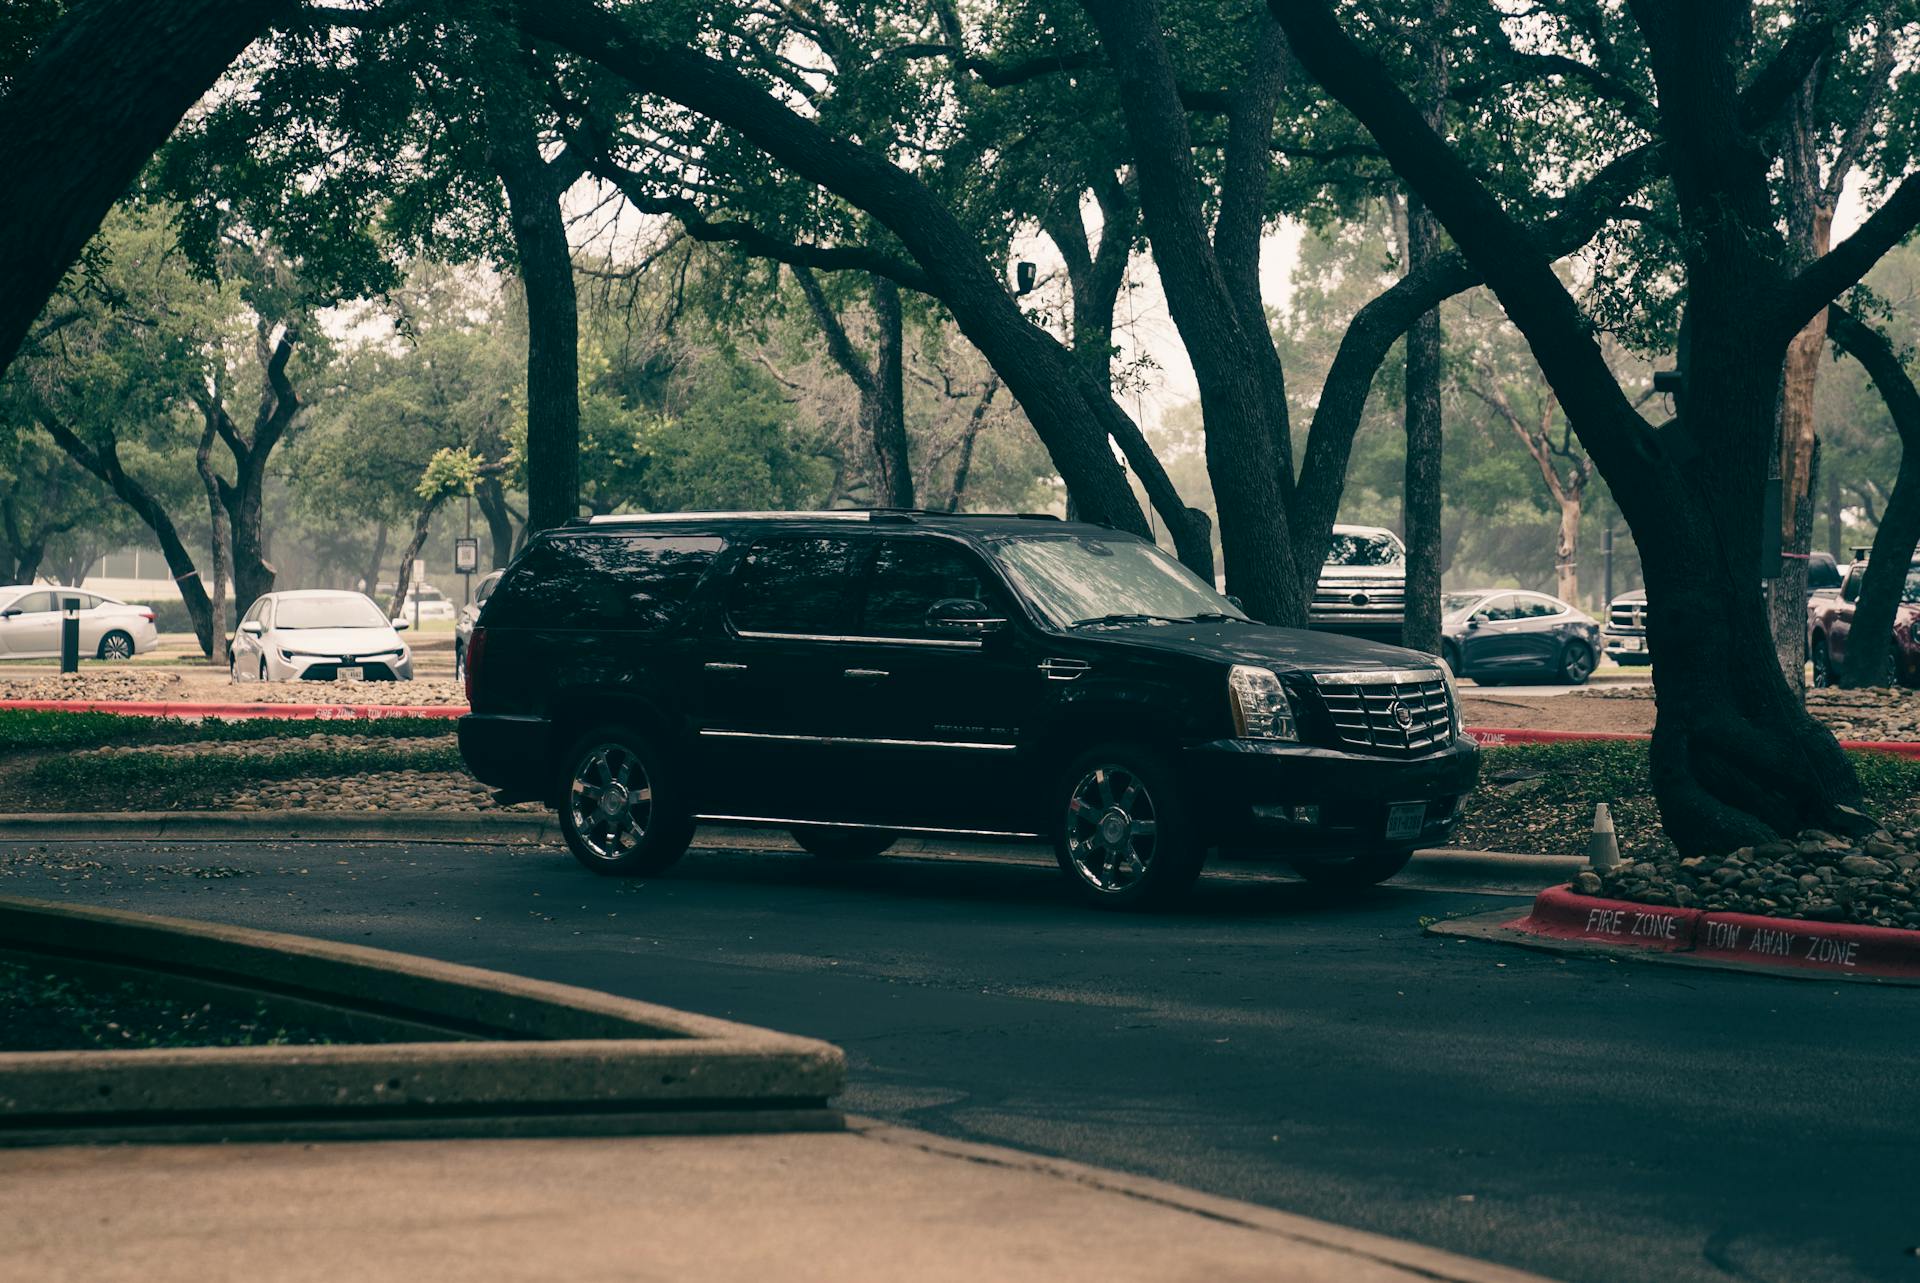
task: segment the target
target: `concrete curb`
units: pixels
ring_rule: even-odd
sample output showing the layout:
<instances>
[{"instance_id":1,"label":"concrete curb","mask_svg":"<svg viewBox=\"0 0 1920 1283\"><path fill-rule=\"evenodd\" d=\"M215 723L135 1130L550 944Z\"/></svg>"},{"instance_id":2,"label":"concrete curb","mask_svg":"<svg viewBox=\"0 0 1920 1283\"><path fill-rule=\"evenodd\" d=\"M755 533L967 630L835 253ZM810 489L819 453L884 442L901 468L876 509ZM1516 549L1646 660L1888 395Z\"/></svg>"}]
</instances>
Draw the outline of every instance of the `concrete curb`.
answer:
<instances>
[{"instance_id":1,"label":"concrete curb","mask_svg":"<svg viewBox=\"0 0 1920 1283\"><path fill-rule=\"evenodd\" d=\"M1463 730L1483 747L1579 741L1651 741L1651 735L1642 733L1565 731L1468 726ZM1888 753L1901 756L1920 758L1920 742L1858 741L1839 741L1844 750Z\"/></svg>"},{"instance_id":2,"label":"concrete curb","mask_svg":"<svg viewBox=\"0 0 1920 1283\"><path fill-rule=\"evenodd\" d=\"M332 840L441 842L500 844L559 844L562 840L556 817L547 812L348 811L276 810L215 812L122 812L0 815L0 840L84 841L89 840L327 841Z\"/></svg>"},{"instance_id":3,"label":"concrete curb","mask_svg":"<svg viewBox=\"0 0 1920 1283\"><path fill-rule=\"evenodd\" d=\"M182 718L283 718L295 720L330 720L392 717L457 718L469 712L466 706L420 705L279 703L268 701L205 702L0 699L0 710L9 709L58 712L100 712L134 716Z\"/></svg>"},{"instance_id":4,"label":"concrete curb","mask_svg":"<svg viewBox=\"0 0 1920 1283\"><path fill-rule=\"evenodd\" d=\"M1403 1269L1445 1283L1545 1283L1543 1276L1230 1198L1214 1196L1168 1182L998 1146L960 1141L860 1116L848 1116L847 1128L867 1139L990 1166L1044 1173L1059 1179L1197 1215L1201 1217Z\"/></svg>"},{"instance_id":5,"label":"concrete curb","mask_svg":"<svg viewBox=\"0 0 1920 1283\"><path fill-rule=\"evenodd\" d=\"M840 1125L825 1103L844 1083L844 1056L828 1044L586 990L354 945L127 912L0 897L0 941L28 957L57 957L87 969L117 968L172 977L191 988L214 988L352 1029L428 1033L439 1041L0 1054L0 1145L135 1140L281 1139L825 1129Z\"/></svg>"},{"instance_id":6,"label":"concrete curb","mask_svg":"<svg viewBox=\"0 0 1920 1283\"><path fill-rule=\"evenodd\" d=\"M1550 951L1640 958L1809 979L1852 979L1920 985L1920 931L1669 907L1581 896L1564 886L1541 891L1527 913L1515 919L1506 910L1430 924L1428 932L1518 943Z\"/></svg>"}]
</instances>

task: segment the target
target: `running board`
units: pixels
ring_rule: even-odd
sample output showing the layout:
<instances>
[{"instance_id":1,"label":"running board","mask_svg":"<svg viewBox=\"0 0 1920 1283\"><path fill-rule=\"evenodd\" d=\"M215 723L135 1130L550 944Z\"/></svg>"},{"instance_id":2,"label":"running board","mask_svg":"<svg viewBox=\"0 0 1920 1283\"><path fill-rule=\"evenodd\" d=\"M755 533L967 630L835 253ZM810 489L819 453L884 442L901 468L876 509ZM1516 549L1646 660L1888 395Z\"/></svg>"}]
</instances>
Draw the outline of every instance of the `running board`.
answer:
<instances>
[{"instance_id":1,"label":"running board","mask_svg":"<svg viewBox=\"0 0 1920 1283\"><path fill-rule=\"evenodd\" d=\"M754 816L710 814L698 814L693 818L699 823L754 825L778 827L843 828L954 837L1036 840L1046 841L1046 835L1035 832L983 829L944 828L940 827Z\"/></svg>"}]
</instances>

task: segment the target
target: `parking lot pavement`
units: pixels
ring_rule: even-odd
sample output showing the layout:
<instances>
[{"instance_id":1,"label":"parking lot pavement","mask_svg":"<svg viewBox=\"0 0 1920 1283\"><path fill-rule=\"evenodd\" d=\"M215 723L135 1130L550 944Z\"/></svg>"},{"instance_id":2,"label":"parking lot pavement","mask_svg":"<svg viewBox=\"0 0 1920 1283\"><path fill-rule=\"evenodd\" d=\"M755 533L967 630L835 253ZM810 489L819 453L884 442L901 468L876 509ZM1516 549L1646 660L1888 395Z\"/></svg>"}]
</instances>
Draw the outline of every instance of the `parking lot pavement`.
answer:
<instances>
[{"instance_id":1,"label":"parking lot pavement","mask_svg":"<svg viewBox=\"0 0 1920 1283\"><path fill-rule=\"evenodd\" d=\"M852 1062L844 1109L948 1136L1075 1159L1572 1280L1849 1280L1911 1277L1915 1226L1909 1180L1920 1115L1909 1103L1920 1041L1920 990L1844 987L1561 957L1423 934L1425 921L1523 903L1525 896L1395 885L1343 896L1277 877L1209 876L1182 911L1150 917L1088 911L1044 859L889 859L835 866L783 851L696 851L666 878L594 879L557 850L420 845L11 843L0 846L0 890L339 938L581 985L837 1042Z\"/></svg>"}]
</instances>

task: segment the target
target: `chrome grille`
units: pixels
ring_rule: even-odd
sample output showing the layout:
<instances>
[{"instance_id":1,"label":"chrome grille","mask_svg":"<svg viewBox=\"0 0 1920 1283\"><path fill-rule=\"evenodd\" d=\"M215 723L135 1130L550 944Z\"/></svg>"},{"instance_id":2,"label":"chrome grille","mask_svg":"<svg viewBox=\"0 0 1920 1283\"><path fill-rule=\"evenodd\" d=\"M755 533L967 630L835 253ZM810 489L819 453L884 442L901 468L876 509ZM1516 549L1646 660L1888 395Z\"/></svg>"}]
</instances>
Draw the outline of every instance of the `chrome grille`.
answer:
<instances>
[{"instance_id":1,"label":"chrome grille","mask_svg":"<svg viewBox=\"0 0 1920 1283\"><path fill-rule=\"evenodd\" d=\"M1310 603L1310 611L1316 614L1383 616L1402 617L1405 606L1405 587L1403 581L1380 579L1331 579L1323 577L1317 584Z\"/></svg>"},{"instance_id":2,"label":"chrome grille","mask_svg":"<svg viewBox=\"0 0 1920 1283\"><path fill-rule=\"evenodd\" d=\"M1644 604L1618 603L1610 607L1608 618L1608 630L1616 632L1644 632L1646 609Z\"/></svg>"},{"instance_id":3,"label":"chrome grille","mask_svg":"<svg viewBox=\"0 0 1920 1283\"><path fill-rule=\"evenodd\" d=\"M1437 671L1407 670L1316 674L1313 681L1342 745L1385 755L1410 756L1447 745L1454 735L1444 678ZM1403 727L1396 712L1404 708L1408 722Z\"/></svg>"}]
</instances>

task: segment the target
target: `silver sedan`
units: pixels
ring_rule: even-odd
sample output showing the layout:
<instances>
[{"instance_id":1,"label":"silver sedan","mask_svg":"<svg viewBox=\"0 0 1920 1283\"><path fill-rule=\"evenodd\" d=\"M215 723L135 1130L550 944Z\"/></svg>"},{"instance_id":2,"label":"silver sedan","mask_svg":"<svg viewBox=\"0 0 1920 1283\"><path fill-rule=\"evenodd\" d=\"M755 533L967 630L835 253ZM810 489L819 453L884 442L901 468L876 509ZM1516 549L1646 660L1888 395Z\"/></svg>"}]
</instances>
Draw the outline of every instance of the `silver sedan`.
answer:
<instances>
[{"instance_id":1,"label":"silver sedan","mask_svg":"<svg viewBox=\"0 0 1920 1283\"><path fill-rule=\"evenodd\" d=\"M357 592L318 590L275 592L255 600L232 637L230 670L234 681L350 680L412 680L412 654L397 634L408 626L406 620L390 620L370 598Z\"/></svg>"},{"instance_id":2,"label":"silver sedan","mask_svg":"<svg viewBox=\"0 0 1920 1283\"><path fill-rule=\"evenodd\" d=\"M55 657L60 654L64 602L72 598L78 605L80 657L123 660L156 647L155 611L150 607L131 605L86 590L35 585L0 586L0 658Z\"/></svg>"}]
</instances>

